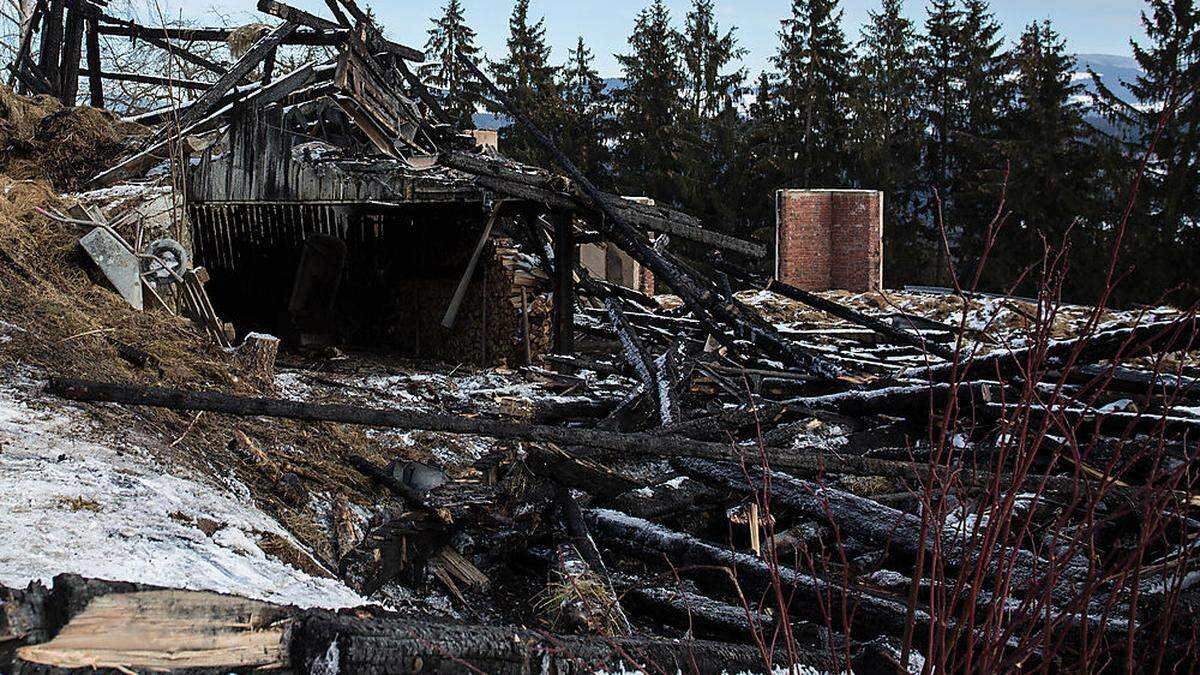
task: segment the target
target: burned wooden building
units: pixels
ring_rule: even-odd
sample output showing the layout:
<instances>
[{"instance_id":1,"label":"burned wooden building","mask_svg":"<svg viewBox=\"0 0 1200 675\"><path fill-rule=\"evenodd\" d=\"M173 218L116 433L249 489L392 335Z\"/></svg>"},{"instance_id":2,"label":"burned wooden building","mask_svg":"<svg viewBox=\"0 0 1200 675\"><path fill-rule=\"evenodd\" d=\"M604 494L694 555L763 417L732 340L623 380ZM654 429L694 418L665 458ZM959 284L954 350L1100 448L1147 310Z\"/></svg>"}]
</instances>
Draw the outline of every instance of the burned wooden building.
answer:
<instances>
[{"instance_id":1,"label":"burned wooden building","mask_svg":"<svg viewBox=\"0 0 1200 675\"><path fill-rule=\"evenodd\" d=\"M194 262L206 269L212 306L241 333L275 332L294 345L317 347L339 345L383 349L409 356L493 364L529 361L544 351L571 352L577 329L593 329L615 338L606 318L597 327L575 317L580 307L603 313L654 306L647 294L608 282L602 269L634 269L640 288L652 275L661 291L675 293L718 342L739 351L738 344L766 346L766 354L797 366L813 360L782 341L772 328L726 296L726 289L668 251L666 235L746 259L766 258L766 247L705 229L697 219L672 210L598 191L563 157L561 174L512 162L455 128L409 65L425 58L418 50L387 40L371 18L350 2L331 21L272 0L261 0L257 8L282 22L262 28L257 39L230 67L212 66L217 78L186 104L140 117L157 125L139 148L93 180L97 188L137 178L156 165L174 171L183 190ZM142 39L192 63L204 60L170 39L182 36L109 16L92 0L51 0L37 6L44 33L36 64L29 56L29 39L23 40L13 76L29 91L73 98L72 82L85 75L94 89L93 104L103 105L103 81L146 76L78 69L83 44L90 64L99 34ZM336 56L276 73L279 51L294 45L324 45ZM617 265L580 265L579 245L600 244L603 255L620 258ZM180 29L193 41L228 40L232 31L221 29Z\"/></svg>"}]
</instances>

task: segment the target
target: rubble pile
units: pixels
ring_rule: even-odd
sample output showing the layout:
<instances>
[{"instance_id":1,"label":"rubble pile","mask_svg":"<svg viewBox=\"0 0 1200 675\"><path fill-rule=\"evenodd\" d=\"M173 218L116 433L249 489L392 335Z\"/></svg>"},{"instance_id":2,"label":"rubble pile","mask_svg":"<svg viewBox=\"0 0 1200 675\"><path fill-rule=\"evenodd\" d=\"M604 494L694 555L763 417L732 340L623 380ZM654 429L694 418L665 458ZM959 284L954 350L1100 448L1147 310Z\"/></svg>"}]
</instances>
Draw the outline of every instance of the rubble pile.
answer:
<instances>
[{"instance_id":1,"label":"rubble pile","mask_svg":"<svg viewBox=\"0 0 1200 675\"><path fill-rule=\"evenodd\" d=\"M191 36L239 42L234 64L188 105L96 172L83 161L44 181L0 178L0 508L0 670L22 673L101 672L779 672L1072 671L1147 658L1172 666L1195 663L1200 590L1196 546L1195 438L1200 429L1196 312L1164 307L1121 311L940 289L816 294L756 274L761 245L706 230L691 216L599 192L562 156L558 173L509 161L452 129L408 66L420 53L389 41L352 0L331 1L332 20L267 0L258 6L282 24ZM273 311L308 321L282 339L225 322L214 276L242 264L290 293ZM396 323L444 349L437 363L335 340L347 327L329 324L348 294L368 307L354 320L383 332ZM344 263L420 245L418 215L445 224L482 220L453 250L421 250L422 272ZM609 243L654 276L660 296L615 284L578 264L579 241ZM335 61L273 74L273 49L300 41L337 47ZM269 133L284 127L300 135L326 128L331 152L317 159ZM673 236L719 248L702 268L671 251ZM16 71L27 89L46 83L26 49ZM152 31L106 19L98 5L75 0L109 30ZM378 290L422 296L362 303ZM263 141L260 154L232 150L249 138ZM89 192L71 195L74 177L86 174ZM170 173L199 188L177 195ZM431 304L433 315L394 308ZM554 155L555 141L529 126ZM250 248L269 255L230 260ZM426 271L453 266L453 279Z\"/></svg>"}]
</instances>

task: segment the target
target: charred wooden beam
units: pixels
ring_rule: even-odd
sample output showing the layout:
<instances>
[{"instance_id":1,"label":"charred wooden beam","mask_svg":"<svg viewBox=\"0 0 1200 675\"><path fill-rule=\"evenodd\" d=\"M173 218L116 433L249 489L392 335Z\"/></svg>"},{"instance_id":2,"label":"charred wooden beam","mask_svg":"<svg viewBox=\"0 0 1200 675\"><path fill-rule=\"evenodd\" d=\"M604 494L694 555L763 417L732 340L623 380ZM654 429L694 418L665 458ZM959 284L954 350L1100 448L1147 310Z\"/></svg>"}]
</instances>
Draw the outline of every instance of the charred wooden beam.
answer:
<instances>
[{"instance_id":1,"label":"charred wooden beam","mask_svg":"<svg viewBox=\"0 0 1200 675\"><path fill-rule=\"evenodd\" d=\"M603 194L605 205L623 214L631 224L653 231L673 235L681 238L708 244L754 258L760 259L766 256L766 249L762 245L704 229L698 219L664 207L653 207L609 194ZM524 195L537 195L540 201L555 201L557 205L578 209L589 209L584 201L569 192L570 186L561 178L548 173L532 173L514 168L467 153L451 152L442 156L439 160L447 166L488 179L499 189L520 192Z\"/></svg>"},{"instance_id":2,"label":"charred wooden beam","mask_svg":"<svg viewBox=\"0 0 1200 675\"><path fill-rule=\"evenodd\" d=\"M574 353L575 309L575 282L573 274L575 269L578 250L574 240L574 224L570 212L561 211L554 213L554 244L555 266L554 301L554 348L556 353L568 355Z\"/></svg>"},{"instance_id":3,"label":"charred wooden beam","mask_svg":"<svg viewBox=\"0 0 1200 675\"><path fill-rule=\"evenodd\" d=\"M653 564L672 564L684 575L735 594L728 576L719 572L721 568L733 572L749 597L768 593L778 578L792 615L824 622L823 608L826 602L847 602L847 612L859 634L902 636L910 621L927 628L931 618L922 608L913 608L911 613L904 599L887 597L869 590L853 587L845 588L841 582L832 582L785 567L774 567L753 555L730 550L727 546L713 544L619 512L600 509L590 509L584 512L594 536L601 538L613 551ZM833 615L843 616L836 608Z\"/></svg>"},{"instance_id":4,"label":"charred wooden beam","mask_svg":"<svg viewBox=\"0 0 1200 675\"><path fill-rule=\"evenodd\" d=\"M8 82L10 88L16 86L18 79L18 73L23 67L31 52L33 36L41 19L45 3L40 1L35 3L28 25L22 28L20 43L13 61L8 67L10 71Z\"/></svg>"},{"instance_id":5,"label":"charred wooden beam","mask_svg":"<svg viewBox=\"0 0 1200 675\"><path fill-rule=\"evenodd\" d=\"M98 33L102 35L138 39L174 40L182 42L227 42L233 32L231 28L160 27L144 26L131 22L104 17L103 22L99 24ZM283 45L312 46L336 46L344 40L347 34L345 29L330 31L298 30L282 42Z\"/></svg>"},{"instance_id":6,"label":"charred wooden beam","mask_svg":"<svg viewBox=\"0 0 1200 675\"><path fill-rule=\"evenodd\" d=\"M101 57L99 41L98 21L90 16L87 20L86 45L86 60L89 73L89 90L91 107L104 108L105 103L103 81L101 74Z\"/></svg>"},{"instance_id":7,"label":"charred wooden beam","mask_svg":"<svg viewBox=\"0 0 1200 675\"><path fill-rule=\"evenodd\" d=\"M49 4L49 9L46 14L41 37L41 44L39 48L38 70L44 75L50 84L53 92L58 93L60 65L62 51L64 11L65 0L46 0Z\"/></svg>"},{"instance_id":8,"label":"charred wooden beam","mask_svg":"<svg viewBox=\"0 0 1200 675\"><path fill-rule=\"evenodd\" d=\"M295 621L290 642L290 661L295 672L341 672L368 675L408 672L450 673L471 672L504 673L546 672L564 673L624 670L650 672L759 672L764 662L762 653L753 647L695 640L662 640L639 638L606 638L548 634L538 630L505 626L471 626L416 622L406 618L365 618L315 611L302 614ZM825 670L828 660L818 648L798 654L804 665Z\"/></svg>"},{"instance_id":9,"label":"charred wooden beam","mask_svg":"<svg viewBox=\"0 0 1200 675\"><path fill-rule=\"evenodd\" d=\"M60 81L59 86L60 98L65 105L74 107L78 94L78 82L85 24L83 15L78 7L78 3L74 3L67 9L62 58L59 70L60 74Z\"/></svg>"},{"instance_id":10,"label":"charred wooden beam","mask_svg":"<svg viewBox=\"0 0 1200 675\"><path fill-rule=\"evenodd\" d=\"M84 76L93 79L97 77L104 80L131 82L199 91L207 90L213 83L200 81L176 78L170 78L140 73L101 71L93 71L89 63L89 68L78 71L77 76Z\"/></svg>"},{"instance_id":11,"label":"charred wooden beam","mask_svg":"<svg viewBox=\"0 0 1200 675\"><path fill-rule=\"evenodd\" d=\"M296 31L297 24L286 21L261 39L216 82L211 85L197 100L182 113L173 128L186 129L207 116L217 105L223 96L241 81L253 70L285 39ZM170 135L170 128L165 128L155 135L154 141L161 141Z\"/></svg>"},{"instance_id":12,"label":"charred wooden beam","mask_svg":"<svg viewBox=\"0 0 1200 675\"><path fill-rule=\"evenodd\" d=\"M1157 321L1134 326L1098 330L1093 334L1069 340L1053 340L1045 344L1016 349L1004 349L958 364L942 364L932 367L909 369L899 374L899 378L945 382L955 378L963 381L981 378L1003 378L1037 371L1040 366L1080 367L1118 358L1127 360L1151 354L1192 349L1196 347L1200 320L1195 316L1186 316L1177 320Z\"/></svg>"}]
</instances>

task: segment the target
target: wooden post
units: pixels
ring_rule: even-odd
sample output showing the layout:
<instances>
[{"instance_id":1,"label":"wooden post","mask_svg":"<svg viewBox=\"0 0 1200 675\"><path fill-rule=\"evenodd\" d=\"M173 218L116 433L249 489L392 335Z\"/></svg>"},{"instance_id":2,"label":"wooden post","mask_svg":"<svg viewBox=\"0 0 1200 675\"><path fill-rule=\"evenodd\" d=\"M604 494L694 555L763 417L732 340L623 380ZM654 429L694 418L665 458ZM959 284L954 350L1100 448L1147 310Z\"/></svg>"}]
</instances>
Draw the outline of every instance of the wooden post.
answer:
<instances>
[{"instance_id":1,"label":"wooden post","mask_svg":"<svg viewBox=\"0 0 1200 675\"><path fill-rule=\"evenodd\" d=\"M64 105L71 107L75 106L77 101L80 64L84 27L84 18L80 9L74 5L67 9L65 35L59 72L60 77L59 84L60 99Z\"/></svg>"},{"instance_id":2,"label":"wooden post","mask_svg":"<svg viewBox=\"0 0 1200 675\"><path fill-rule=\"evenodd\" d=\"M521 290L522 314L522 326L524 341L525 361L527 366L532 365L532 353L529 314L530 309L527 289L522 285Z\"/></svg>"},{"instance_id":3,"label":"wooden post","mask_svg":"<svg viewBox=\"0 0 1200 675\"><path fill-rule=\"evenodd\" d=\"M48 81L55 92L59 92L59 64L61 53L63 30L63 0L49 0L49 10L45 18L39 55L38 68Z\"/></svg>"},{"instance_id":4,"label":"wooden post","mask_svg":"<svg viewBox=\"0 0 1200 675\"><path fill-rule=\"evenodd\" d=\"M556 354L568 355L574 353L574 331L575 293L574 272L577 256L571 212L563 210L555 212L553 218L555 232L554 236L555 272L554 303L555 328L554 339L554 350Z\"/></svg>"},{"instance_id":5,"label":"wooden post","mask_svg":"<svg viewBox=\"0 0 1200 675\"><path fill-rule=\"evenodd\" d=\"M92 107L102 109L105 105L103 85L99 39L99 24L97 19L91 17L87 18L86 49L87 66L89 71L90 103Z\"/></svg>"}]
</instances>

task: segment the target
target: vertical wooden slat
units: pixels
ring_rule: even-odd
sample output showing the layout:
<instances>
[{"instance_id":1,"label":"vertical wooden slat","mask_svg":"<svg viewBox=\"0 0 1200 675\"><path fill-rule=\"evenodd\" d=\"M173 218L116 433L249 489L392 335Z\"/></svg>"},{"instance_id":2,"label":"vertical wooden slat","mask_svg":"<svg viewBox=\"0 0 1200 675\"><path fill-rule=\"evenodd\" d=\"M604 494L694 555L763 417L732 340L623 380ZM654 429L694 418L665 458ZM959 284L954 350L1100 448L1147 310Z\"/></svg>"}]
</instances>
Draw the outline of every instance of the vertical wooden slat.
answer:
<instances>
[{"instance_id":1,"label":"vertical wooden slat","mask_svg":"<svg viewBox=\"0 0 1200 675\"><path fill-rule=\"evenodd\" d=\"M42 32L42 39L40 48L38 65L39 69L49 82L54 92L58 94L59 76L59 66L62 49L63 21L64 0L48 0L49 6Z\"/></svg>"},{"instance_id":2,"label":"vertical wooden slat","mask_svg":"<svg viewBox=\"0 0 1200 675\"><path fill-rule=\"evenodd\" d=\"M104 108L105 104L103 86L103 81L101 77L101 60L99 42L99 25L97 19L90 17L87 20L86 47L86 55L89 71L90 103L93 108Z\"/></svg>"},{"instance_id":3,"label":"vertical wooden slat","mask_svg":"<svg viewBox=\"0 0 1200 675\"><path fill-rule=\"evenodd\" d=\"M60 76L59 85L60 98L65 105L73 107L77 102L81 54L85 24L83 15L78 7L72 5L67 11L66 17L65 38L59 72Z\"/></svg>"},{"instance_id":4,"label":"vertical wooden slat","mask_svg":"<svg viewBox=\"0 0 1200 675\"><path fill-rule=\"evenodd\" d=\"M574 322L575 308L574 273L577 250L575 243L572 217L570 211L560 211L553 214L555 232L554 239L555 268L554 305L555 326L554 337L555 352L564 355L574 354Z\"/></svg>"}]
</instances>

